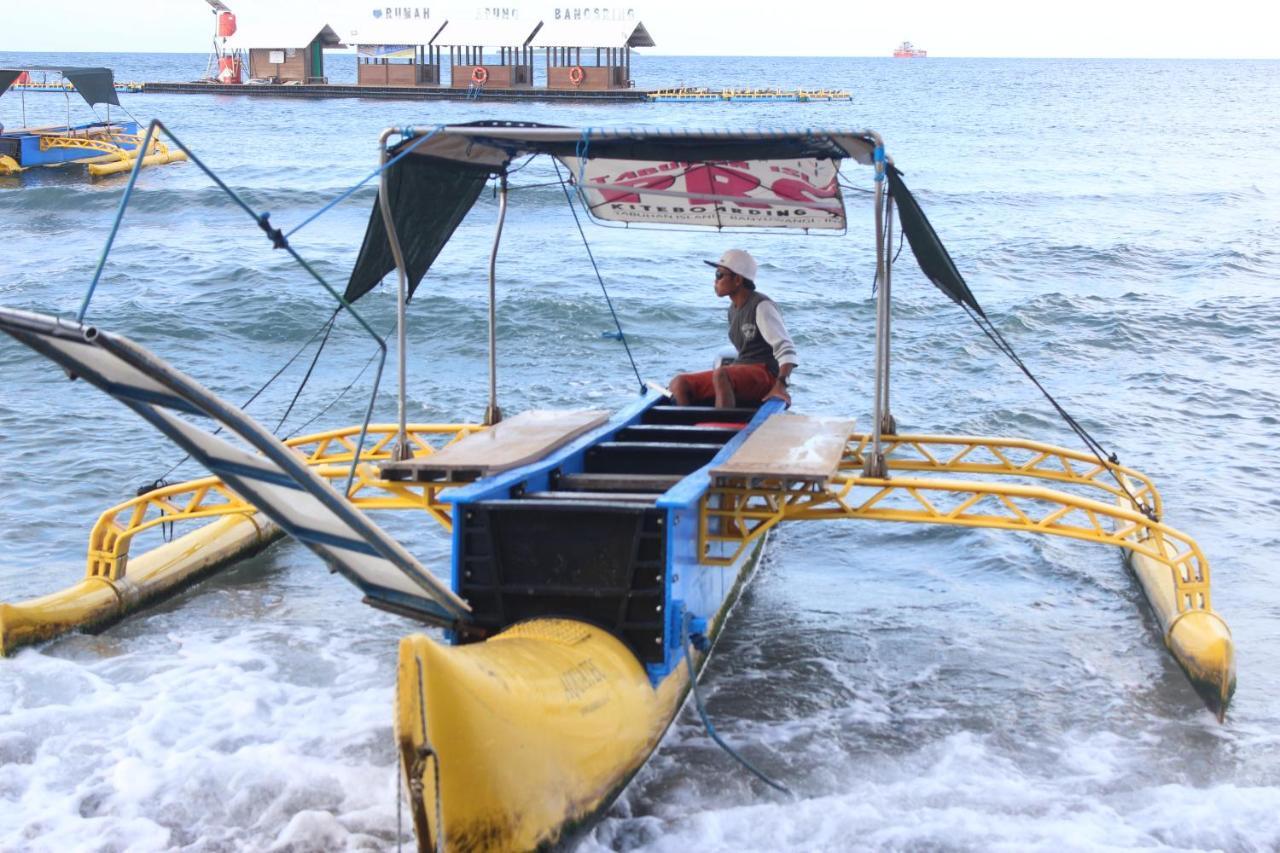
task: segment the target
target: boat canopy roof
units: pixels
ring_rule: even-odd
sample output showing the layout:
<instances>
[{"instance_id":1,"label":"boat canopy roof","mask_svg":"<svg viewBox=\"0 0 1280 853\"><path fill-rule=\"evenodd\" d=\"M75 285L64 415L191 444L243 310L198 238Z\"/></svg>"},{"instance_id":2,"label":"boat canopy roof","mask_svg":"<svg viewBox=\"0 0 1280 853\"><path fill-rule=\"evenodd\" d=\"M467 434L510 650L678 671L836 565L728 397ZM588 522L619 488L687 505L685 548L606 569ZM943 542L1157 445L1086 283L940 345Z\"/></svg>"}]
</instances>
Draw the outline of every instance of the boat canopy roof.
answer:
<instances>
[{"instance_id":1,"label":"boat canopy roof","mask_svg":"<svg viewBox=\"0 0 1280 853\"><path fill-rule=\"evenodd\" d=\"M539 20L522 20L468 19L455 17L448 20L442 32L436 36L435 44L447 47L459 46L466 47L527 47L542 24Z\"/></svg>"},{"instance_id":2,"label":"boat canopy roof","mask_svg":"<svg viewBox=\"0 0 1280 853\"><path fill-rule=\"evenodd\" d=\"M53 72L59 74L74 87L90 106L102 103L120 106L114 87L113 71L104 67L85 67L30 65L0 68L0 94L5 91L25 72Z\"/></svg>"},{"instance_id":3,"label":"boat canopy roof","mask_svg":"<svg viewBox=\"0 0 1280 853\"><path fill-rule=\"evenodd\" d=\"M764 228L805 232L844 232L846 219L838 169L845 158L870 166L883 149L879 136L870 130L830 129L761 129L573 128L524 123L490 121L430 128L406 128L388 155L399 159L388 168L385 183L392 220L405 258L409 294L413 292L491 177L504 174L515 159L546 153L564 165L586 211L597 221L712 229ZM982 312L895 168L889 162L886 171L910 243L927 276L951 298ZM378 198L375 202L361 249L345 293L348 302L360 298L396 268Z\"/></svg>"},{"instance_id":4,"label":"boat canopy roof","mask_svg":"<svg viewBox=\"0 0 1280 853\"><path fill-rule=\"evenodd\" d=\"M591 48L654 47L655 43L641 21L568 20L563 19L544 23L531 42L531 47L586 47Z\"/></svg>"}]
</instances>

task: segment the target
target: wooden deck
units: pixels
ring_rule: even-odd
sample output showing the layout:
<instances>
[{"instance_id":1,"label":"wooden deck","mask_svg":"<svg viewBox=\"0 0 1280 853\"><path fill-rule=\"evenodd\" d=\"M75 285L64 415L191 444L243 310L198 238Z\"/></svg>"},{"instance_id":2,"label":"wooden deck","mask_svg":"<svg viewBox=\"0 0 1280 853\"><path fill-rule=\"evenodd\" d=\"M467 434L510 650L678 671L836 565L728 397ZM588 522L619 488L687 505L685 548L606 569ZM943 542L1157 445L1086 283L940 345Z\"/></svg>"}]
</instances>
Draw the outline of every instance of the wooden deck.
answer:
<instances>
[{"instance_id":1,"label":"wooden deck","mask_svg":"<svg viewBox=\"0 0 1280 853\"><path fill-rule=\"evenodd\" d=\"M589 430L606 422L610 413L604 410L531 410L517 415L487 430L474 433L429 455L382 464L380 471L383 477L390 480L439 481L467 482L534 462Z\"/></svg>"},{"instance_id":2,"label":"wooden deck","mask_svg":"<svg viewBox=\"0 0 1280 853\"><path fill-rule=\"evenodd\" d=\"M849 437L854 427L854 420L780 413L770 417L754 431L730 458L710 472L711 476L738 479L772 479L818 483L824 485L836 473Z\"/></svg>"}]
</instances>

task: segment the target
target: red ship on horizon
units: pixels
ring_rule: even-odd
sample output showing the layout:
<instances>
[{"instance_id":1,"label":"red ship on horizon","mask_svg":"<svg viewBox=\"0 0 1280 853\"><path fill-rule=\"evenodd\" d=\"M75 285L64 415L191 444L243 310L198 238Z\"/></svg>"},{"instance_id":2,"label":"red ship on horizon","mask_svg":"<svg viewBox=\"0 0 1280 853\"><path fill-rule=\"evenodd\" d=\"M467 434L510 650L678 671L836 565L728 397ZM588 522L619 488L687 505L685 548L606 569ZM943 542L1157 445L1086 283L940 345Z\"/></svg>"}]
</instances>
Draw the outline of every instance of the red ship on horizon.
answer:
<instances>
[{"instance_id":1,"label":"red ship on horizon","mask_svg":"<svg viewBox=\"0 0 1280 853\"><path fill-rule=\"evenodd\" d=\"M899 47L894 50L893 56L896 58L923 58L927 57L927 51L922 49L917 48L909 41L904 41Z\"/></svg>"}]
</instances>

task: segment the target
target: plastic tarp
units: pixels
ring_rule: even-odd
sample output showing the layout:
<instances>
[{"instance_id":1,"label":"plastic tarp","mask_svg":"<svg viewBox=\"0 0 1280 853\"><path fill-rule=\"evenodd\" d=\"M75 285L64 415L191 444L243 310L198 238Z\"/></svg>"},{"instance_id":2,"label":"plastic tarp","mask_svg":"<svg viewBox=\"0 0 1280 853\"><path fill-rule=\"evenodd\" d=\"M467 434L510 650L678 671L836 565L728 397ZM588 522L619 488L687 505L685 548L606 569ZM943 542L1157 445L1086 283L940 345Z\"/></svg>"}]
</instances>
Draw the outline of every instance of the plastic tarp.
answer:
<instances>
[{"instance_id":1,"label":"plastic tarp","mask_svg":"<svg viewBox=\"0 0 1280 853\"><path fill-rule=\"evenodd\" d=\"M980 316L986 316L920 206L903 181L901 172L891 164L887 169L890 191L897 205L899 218L907 240L922 271L936 287L957 303L970 308Z\"/></svg>"},{"instance_id":2,"label":"plastic tarp","mask_svg":"<svg viewBox=\"0 0 1280 853\"><path fill-rule=\"evenodd\" d=\"M16 68L0 69L0 93L5 92L24 71L53 72L62 75L90 105L104 103L119 106L120 104L115 91L113 73L110 68L100 67L27 66Z\"/></svg>"},{"instance_id":3,"label":"plastic tarp","mask_svg":"<svg viewBox=\"0 0 1280 853\"><path fill-rule=\"evenodd\" d=\"M408 158L391 167L388 173L388 196L398 239L406 260L410 298L431 265L478 197L490 174L488 167L467 166L436 160ZM367 231L353 272L344 295L348 302L353 302L365 294L396 268L378 199L375 200Z\"/></svg>"},{"instance_id":4,"label":"plastic tarp","mask_svg":"<svg viewBox=\"0 0 1280 853\"><path fill-rule=\"evenodd\" d=\"M761 227L794 229L845 230L845 210L838 180L839 161L813 158L779 160L649 161L564 157L593 218L608 221L722 228Z\"/></svg>"},{"instance_id":5,"label":"plastic tarp","mask_svg":"<svg viewBox=\"0 0 1280 853\"><path fill-rule=\"evenodd\" d=\"M515 158L547 153L567 164L571 181L582 181L584 198L597 220L709 227L844 229L845 219L837 172L843 158L870 165L876 141L867 131L796 129L711 130L676 131L650 128L580 129L508 122L481 122L422 130L393 149L393 155L406 154L388 173L391 213L404 252L411 295L479 194L489 176L502 173ZM345 294L350 302L365 294L395 268L379 206L375 201L363 244Z\"/></svg>"}]
</instances>

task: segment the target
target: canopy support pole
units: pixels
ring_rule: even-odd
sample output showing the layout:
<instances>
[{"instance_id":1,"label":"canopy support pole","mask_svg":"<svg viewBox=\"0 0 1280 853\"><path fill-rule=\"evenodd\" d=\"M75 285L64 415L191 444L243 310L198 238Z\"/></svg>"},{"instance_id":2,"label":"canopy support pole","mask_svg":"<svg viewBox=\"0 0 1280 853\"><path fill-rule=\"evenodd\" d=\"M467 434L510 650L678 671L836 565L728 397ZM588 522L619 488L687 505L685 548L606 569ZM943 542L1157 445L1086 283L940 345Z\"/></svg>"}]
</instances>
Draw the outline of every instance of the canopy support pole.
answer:
<instances>
[{"instance_id":1,"label":"canopy support pole","mask_svg":"<svg viewBox=\"0 0 1280 853\"><path fill-rule=\"evenodd\" d=\"M412 449L407 436L406 386L407 364L406 341L406 312L408 297L408 281L407 268L391 211L389 196L389 170L385 168L390 155L386 145L389 137L398 131L388 128L381 134L379 142L381 170L379 192L379 205L389 243L396 266L398 282L397 293L397 348L398 370L398 430L393 455L396 460L405 460L412 457Z\"/></svg>"},{"instance_id":2,"label":"canopy support pole","mask_svg":"<svg viewBox=\"0 0 1280 853\"><path fill-rule=\"evenodd\" d=\"M885 406L886 365L885 351L887 347L887 267L885 256L884 226L887 203L885 191L885 169L883 159L878 158L876 165L875 199L876 283L877 287L874 400L872 446L864 458L863 475L867 477L883 478L887 476L887 468L881 442L883 420L886 413Z\"/></svg>"},{"instance_id":3,"label":"canopy support pole","mask_svg":"<svg viewBox=\"0 0 1280 853\"><path fill-rule=\"evenodd\" d=\"M884 263L884 272L882 285L885 305L883 319L884 341L882 354L883 364L883 404L880 427L881 433L885 435L896 435L896 423L891 410L890 382L891 370L891 311L892 307L891 272L893 256L892 230L894 206L894 198L891 192L886 195L886 209Z\"/></svg>"},{"instance_id":4,"label":"canopy support pole","mask_svg":"<svg viewBox=\"0 0 1280 853\"><path fill-rule=\"evenodd\" d=\"M489 264L489 309L488 320L489 342L489 402L485 413L484 422L485 426L492 426L502 421L502 414L497 402L496 353L497 340L496 327L496 258L501 238L507 208L508 194L507 175L505 171L500 175L499 196L499 214Z\"/></svg>"}]
</instances>

